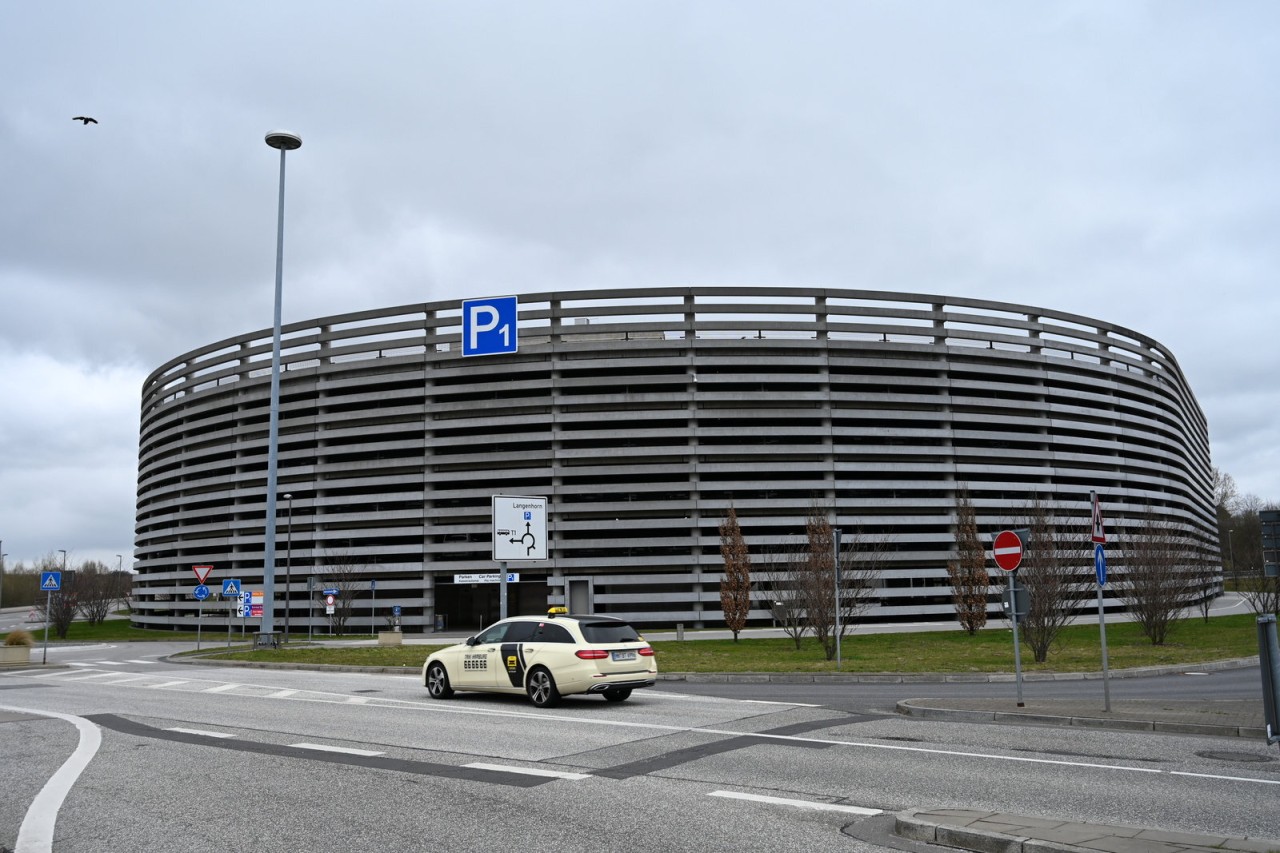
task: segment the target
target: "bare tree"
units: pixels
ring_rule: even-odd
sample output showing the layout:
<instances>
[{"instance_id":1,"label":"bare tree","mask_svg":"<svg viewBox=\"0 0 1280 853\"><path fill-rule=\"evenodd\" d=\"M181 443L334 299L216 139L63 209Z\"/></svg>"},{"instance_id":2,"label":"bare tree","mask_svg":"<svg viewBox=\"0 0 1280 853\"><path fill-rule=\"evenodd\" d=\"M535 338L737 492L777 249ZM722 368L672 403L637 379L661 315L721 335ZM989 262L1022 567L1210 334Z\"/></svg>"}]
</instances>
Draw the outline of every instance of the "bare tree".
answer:
<instances>
[{"instance_id":1,"label":"bare tree","mask_svg":"<svg viewBox=\"0 0 1280 853\"><path fill-rule=\"evenodd\" d=\"M986 624L991 580L986 567L987 555L978 533L975 511L966 487L957 492L957 557L947 565L957 617L963 629L972 636Z\"/></svg>"},{"instance_id":2,"label":"bare tree","mask_svg":"<svg viewBox=\"0 0 1280 853\"><path fill-rule=\"evenodd\" d=\"M325 550L325 565L321 570L327 578L325 586L336 590L332 621L334 634L344 634L348 620L352 617L356 595L366 582L363 570L364 564L345 549Z\"/></svg>"},{"instance_id":3,"label":"bare tree","mask_svg":"<svg viewBox=\"0 0 1280 853\"><path fill-rule=\"evenodd\" d=\"M815 498L806 521L806 540L802 560L797 560L794 567L808 626L823 648L827 661L835 658L838 641L856 626L858 618L874 600L888 544L883 538L867 535L858 527L841 536L839 573L837 577L834 530L829 520L831 508Z\"/></svg>"},{"instance_id":4,"label":"bare tree","mask_svg":"<svg viewBox=\"0 0 1280 853\"><path fill-rule=\"evenodd\" d=\"M103 563L96 561L85 561L77 571L76 584L78 609L81 616L91 625L98 625L104 622L111 612L112 606L117 598L117 584L110 569Z\"/></svg>"},{"instance_id":5,"label":"bare tree","mask_svg":"<svg viewBox=\"0 0 1280 853\"><path fill-rule=\"evenodd\" d=\"M801 541L795 540L781 543L768 549L765 560L763 574L769 600L769 607L773 618L786 635L791 638L796 649L800 648L802 639L809 629L805 615L802 575L807 559L807 550Z\"/></svg>"},{"instance_id":6,"label":"bare tree","mask_svg":"<svg viewBox=\"0 0 1280 853\"><path fill-rule=\"evenodd\" d=\"M827 660L834 660L836 641L835 631L836 615L836 601L834 563L834 538L827 507L817 499L813 499L805 526L805 546L802 559L796 562L796 576L809 628L824 650Z\"/></svg>"},{"instance_id":7,"label":"bare tree","mask_svg":"<svg viewBox=\"0 0 1280 853\"><path fill-rule=\"evenodd\" d=\"M882 572L889 550L889 541L883 536L869 534L860 527L844 530L841 540L839 560L841 615L840 631L843 636L854 631L861 616L876 599L876 591L880 588Z\"/></svg>"},{"instance_id":8,"label":"bare tree","mask_svg":"<svg viewBox=\"0 0 1280 853\"><path fill-rule=\"evenodd\" d=\"M1125 554L1123 578L1120 585L1128 611L1154 645L1163 645L1169 633L1184 615L1197 586L1197 579L1187 560L1194 554L1194 544L1186 533L1168 521L1147 513L1125 530Z\"/></svg>"},{"instance_id":9,"label":"bare tree","mask_svg":"<svg viewBox=\"0 0 1280 853\"><path fill-rule=\"evenodd\" d=\"M1212 471L1214 500L1216 513L1219 549L1224 558L1224 563L1228 563L1225 573L1234 579L1238 576L1234 553L1234 507L1238 499L1238 489L1233 476L1214 467Z\"/></svg>"},{"instance_id":10,"label":"bare tree","mask_svg":"<svg viewBox=\"0 0 1280 853\"><path fill-rule=\"evenodd\" d=\"M1262 531L1260 513L1265 510L1275 508L1274 504L1266 504L1255 495L1247 494L1239 497L1235 503L1234 524L1234 547L1238 568L1237 589L1255 613L1280 615L1280 578L1267 577L1265 573L1266 556L1262 548Z\"/></svg>"},{"instance_id":11,"label":"bare tree","mask_svg":"<svg viewBox=\"0 0 1280 853\"><path fill-rule=\"evenodd\" d=\"M728 514L719 527L721 542L721 553L725 563L725 578L720 584L721 605L727 627L732 631L734 643L738 641L739 632L745 627L751 606L751 558L737 518L735 509L730 507Z\"/></svg>"},{"instance_id":12,"label":"bare tree","mask_svg":"<svg viewBox=\"0 0 1280 853\"><path fill-rule=\"evenodd\" d=\"M1085 596L1091 575L1085 577L1081 567L1093 564L1085 546L1089 540L1087 525L1081 521L1061 521L1056 519L1037 494L1025 508L1018 525L1029 530L1017 579L1028 592L1028 614L1018 620L1036 662L1044 663L1062 628L1069 623L1079 601Z\"/></svg>"}]
</instances>

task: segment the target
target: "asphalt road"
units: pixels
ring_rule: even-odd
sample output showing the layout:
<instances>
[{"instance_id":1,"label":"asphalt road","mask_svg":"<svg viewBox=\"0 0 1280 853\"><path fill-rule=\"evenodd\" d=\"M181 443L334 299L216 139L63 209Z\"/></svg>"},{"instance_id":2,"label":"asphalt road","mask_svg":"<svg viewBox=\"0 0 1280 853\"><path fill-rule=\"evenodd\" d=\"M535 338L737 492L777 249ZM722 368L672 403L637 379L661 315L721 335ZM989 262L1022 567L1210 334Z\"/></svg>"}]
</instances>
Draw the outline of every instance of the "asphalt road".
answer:
<instances>
[{"instance_id":1,"label":"asphalt road","mask_svg":"<svg viewBox=\"0 0 1280 853\"><path fill-rule=\"evenodd\" d=\"M884 813L912 807L962 807L1239 836L1280 837L1280 761L1275 748L1240 739L926 721L883 713L898 699L921 694L920 685L697 685L665 682L617 706L595 698L570 698L554 711L537 710L521 698L463 695L446 702L432 701L415 677L177 665L163 661L168 643L51 649L62 669L0 673L0 762L7 784L0 805L0 846L16 847L21 827L28 842L48 826L58 853L120 849L205 851L333 848L352 851L537 849L574 850L878 850L887 845ZM1152 680L1152 690L1232 690L1233 673ZM928 685L928 689L1004 689L1013 685Z\"/></svg>"}]
</instances>

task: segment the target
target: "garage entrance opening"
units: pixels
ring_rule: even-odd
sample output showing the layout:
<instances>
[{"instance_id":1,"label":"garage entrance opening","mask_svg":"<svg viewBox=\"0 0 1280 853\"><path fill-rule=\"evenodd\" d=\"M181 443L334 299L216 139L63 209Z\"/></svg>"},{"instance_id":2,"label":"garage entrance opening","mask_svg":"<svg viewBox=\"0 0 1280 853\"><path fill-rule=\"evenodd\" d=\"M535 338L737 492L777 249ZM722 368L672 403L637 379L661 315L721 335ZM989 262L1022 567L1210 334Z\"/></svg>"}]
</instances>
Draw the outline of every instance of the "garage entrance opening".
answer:
<instances>
[{"instance_id":1,"label":"garage entrance opening","mask_svg":"<svg viewBox=\"0 0 1280 853\"><path fill-rule=\"evenodd\" d=\"M435 587L435 604L437 621L443 616L445 631L476 632L498 620L500 615L500 583L454 583L452 575L437 576ZM545 614L547 610L548 592L546 575L530 575L522 572L520 581L508 584L508 616Z\"/></svg>"}]
</instances>

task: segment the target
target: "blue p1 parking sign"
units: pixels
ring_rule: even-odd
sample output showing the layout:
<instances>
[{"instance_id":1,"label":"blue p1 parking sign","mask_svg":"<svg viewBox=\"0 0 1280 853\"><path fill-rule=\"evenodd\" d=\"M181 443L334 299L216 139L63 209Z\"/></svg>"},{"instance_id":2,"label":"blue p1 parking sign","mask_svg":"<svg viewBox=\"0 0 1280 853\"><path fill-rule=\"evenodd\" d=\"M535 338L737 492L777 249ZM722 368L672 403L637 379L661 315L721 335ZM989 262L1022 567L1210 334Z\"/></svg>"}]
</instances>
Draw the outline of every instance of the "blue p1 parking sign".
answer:
<instances>
[{"instance_id":1,"label":"blue p1 parking sign","mask_svg":"<svg viewBox=\"0 0 1280 853\"><path fill-rule=\"evenodd\" d=\"M462 356L470 356L515 353L518 347L518 333L517 328L518 306L517 296L468 300L462 301Z\"/></svg>"}]
</instances>

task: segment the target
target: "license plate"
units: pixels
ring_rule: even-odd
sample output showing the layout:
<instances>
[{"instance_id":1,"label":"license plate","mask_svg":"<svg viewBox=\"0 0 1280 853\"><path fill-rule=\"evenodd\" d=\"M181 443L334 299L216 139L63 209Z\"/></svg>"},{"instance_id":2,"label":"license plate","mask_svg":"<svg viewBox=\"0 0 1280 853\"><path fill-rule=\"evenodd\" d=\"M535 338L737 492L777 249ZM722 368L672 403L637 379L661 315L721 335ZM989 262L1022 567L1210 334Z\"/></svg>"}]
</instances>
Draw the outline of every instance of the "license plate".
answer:
<instances>
[{"instance_id":1,"label":"license plate","mask_svg":"<svg viewBox=\"0 0 1280 853\"><path fill-rule=\"evenodd\" d=\"M636 659L636 652L633 650L624 650L620 651L615 651L611 652L613 661L632 661Z\"/></svg>"}]
</instances>

